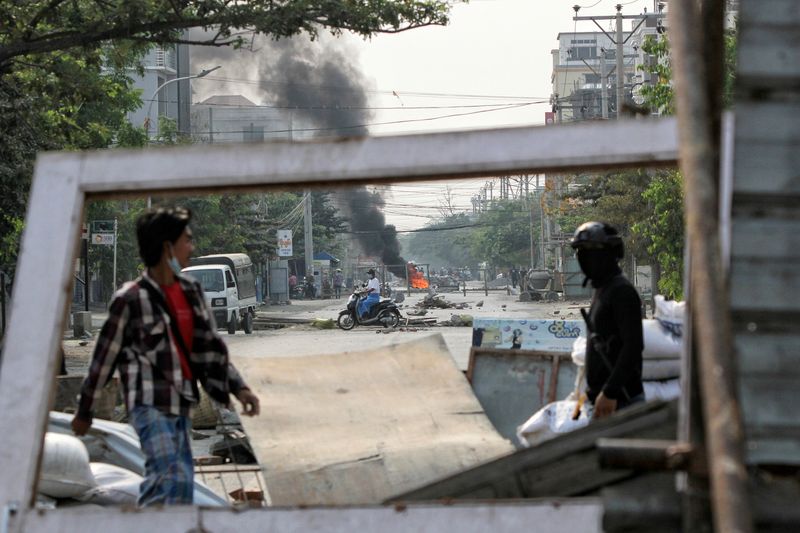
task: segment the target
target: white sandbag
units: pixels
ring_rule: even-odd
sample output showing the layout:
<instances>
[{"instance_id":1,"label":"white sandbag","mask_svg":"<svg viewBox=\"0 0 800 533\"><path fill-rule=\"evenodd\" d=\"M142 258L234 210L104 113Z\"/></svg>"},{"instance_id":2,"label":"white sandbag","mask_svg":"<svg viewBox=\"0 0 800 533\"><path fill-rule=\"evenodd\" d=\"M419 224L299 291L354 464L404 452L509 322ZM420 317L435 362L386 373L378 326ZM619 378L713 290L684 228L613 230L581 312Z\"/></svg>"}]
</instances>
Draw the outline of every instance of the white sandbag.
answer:
<instances>
[{"instance_id":1,"label":"white sandbag","mask_svg":"<svg viewBox=\"0 0 800 533\"><path fill-rule=\"evenodd\" d=\"M97 486L85 492L79 499L85 502L104 506L115 505L137 505L140 484L143 480L142 476L118 466L104 463L91 463L91 469L97 482Z\"/></svg>"},{"instance_id":2,"label":"white sandbag","mask_svg":"<svg viewBox=\"0 0 800 533\"><path fill-rule=\"evenodd\" d=\"M583 405L578 420L571 420L577 402L573 400L563 400L550 403L539 410L524 423L517 428L517 436L520 443L525 447L534 446L568 432L587 426L591 419L592 407L587 401Z\"/></svg>"},{"instance_id":3,"label":"white sandbag","mask_svg":"<svg viewBox=\"0 0 800 533\"><path fill-rule=\"evenodd\" d=\"M685 316L686 303L682 301L666 300L663 295L656 295L654 298L655 306L654 317L670 321L677 322L682 324Z\"/></svg>"},{"instance_id":4,"label":"white sandbag","mask_svg":"<svg viewBox=\"0 0 800 533\"><path fill-rule=\"evenodd\" d=\"M575 339L572 348L571 357L574 364L578 366L585 366L585 361L587 344L587 340L585 336L580 336Z\"/></svg>"},{"instance_id":5,"label":"white sandbag","mask_svg":"<svg viewBox=\"0 0 800 533\"><path fill-rule=\"evenodd\" d=\"M661 319L646 319L642 321L644 344L643 359L680 359L682 344L682 325L676 322L672 322Z\"/></svg>"},{"instance_id":6,"label":"white sandbag","mask_svg":"<svg viewBox=\"0 0 800 533\"><path fill-rule=\"evenodd\" d=\"M642 381L655 380L663 380L672 379L680 377L680 369L681 363L680 359L644 359L642 369Z\"/></svg>"},{"instance_id":7,"label":"white sandbag","mask_svg":"<svg viewBox=\"0 0 800 533\"><path fill-rule=\"evenodd\" d=\"M91 463L91 470L97 482L97 486L85 492L80 498L84 502L105 506L124 505L136 506L138 499L140 486L143 480L142 476L118 466L104 463ZM227 502L216 494L208 487L196 479L194 483L193 501L194 505L213 507L226 506Z\"/></svg>"},{"instance_id":8,"label":"white sandbag","mask_svg":"<svg viewBox=\"0 0 800 533\"><path fill-rule=\"evenodd\" d=\"M656 400L663 400L668 401L679 397L681 393L680 380L678 379L669 379L671 380L655 381L644 381L643 383L645 394L647 401Z\"/></svg>"},{"instance_id":9,"label":"white sandbag","mask_svg":"<svg viewBox=\"0 0 800 533\"><path fill-rule=\"evenodd\" d=\"M55 498L73 498L81 495L96 485L95 480L90 467L88 451L82 442L76 437L69 435L47 432L45 436L41 472L38 488L39 493Z\"/></svg>"}]
</instances>

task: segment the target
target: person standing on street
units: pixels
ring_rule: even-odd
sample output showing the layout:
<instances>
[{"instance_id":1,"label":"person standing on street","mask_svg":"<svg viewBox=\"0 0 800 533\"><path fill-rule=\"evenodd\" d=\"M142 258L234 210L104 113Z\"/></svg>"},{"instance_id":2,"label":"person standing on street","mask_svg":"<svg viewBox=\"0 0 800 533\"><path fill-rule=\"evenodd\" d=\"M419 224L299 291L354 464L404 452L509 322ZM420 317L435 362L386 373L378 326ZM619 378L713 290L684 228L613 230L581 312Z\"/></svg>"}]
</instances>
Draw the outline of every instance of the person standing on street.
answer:
<instances>
[{"instance_id":1,"label":"person standing on street","mask_svg":"<svg viewBox=\"0 0 800 533\"><path fill-rule=\"evenodd\" d=\"M361 318L366 317L372 306L380 301L380 285L379 281L376 277L376 273L374 269L369 269L367 272L370 276L367 286L367 297L359 303L358 311Z\"/></svg>"},{"instance_id":2,"label":"person standing on street","mask_svg":"<svg viewBox=\"0 0 800 533\"><path fill-rule=\"evenodd\" d=\"M333 285L335 296L337 299L341 298L341 292L343 284L343 277L341 269L336 269L333 279Z\"/></svg>"},{"instance_id":3,"label":"person standing on street","mask_svg":"<svg viewBox=\"0 0 800 533\"><path fill-rule=\"evenodd\" d=\"M125 284L114 296L109 309L109 314L97 341L88 375L82 386L78 410L72 422L72 429L77 436L86 435L92 423L92 409L103 387L118 367L130 422L139 436L146 459L144 480L141 485L138 502L140 506L159 504L192 504L194 487L190 429L190 411L199 399L198 381L214 400L228 407L231 393L242 403L244 415L253 416L259 414L259 402L230 362L226 346L219 336L199 283L181 274L181 269L187 267L194 248L189 224L192 213L182 208L159 208L140 215L136 225L139 250L146 269L139 279Z\"/></svg>"},{"instance_id":4,"label":"person standing on street","mask_svg":"<svg viewBox=\"0 0 800 533\"><path fill-rule=\"evenodd\" d=\"M616 229L608 224L597 222L586 222L576 229L571 245L575 250L581 269L594 288L591 307L588 313L582 310L587 327L586 373L588 398L594 405L594 418L601 419L616 411L645 400L642 378L642 366L643 336L640 299L636 290L619 268L618 263L624 256L624 248L622 240Z\"/></svg>"}]
</instances>

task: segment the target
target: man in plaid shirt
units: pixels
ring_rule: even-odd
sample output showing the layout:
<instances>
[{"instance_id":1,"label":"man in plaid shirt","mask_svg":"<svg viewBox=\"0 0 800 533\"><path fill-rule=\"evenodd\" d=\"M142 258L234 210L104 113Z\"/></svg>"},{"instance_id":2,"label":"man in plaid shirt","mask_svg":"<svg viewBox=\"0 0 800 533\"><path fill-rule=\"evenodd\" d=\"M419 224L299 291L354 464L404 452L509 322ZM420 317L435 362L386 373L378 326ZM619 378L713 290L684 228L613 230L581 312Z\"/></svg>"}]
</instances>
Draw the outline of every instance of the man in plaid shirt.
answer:
<instances>
[{"instance_id":1,"label":"man in plaid shirt","mask_svg":"<svg viewBox=\"0 0 800 533\"><path fill-rule=\"evenodd\" d=\"M159 209L148 211L137 220L137 237L140 254L147 269L137 281L126 283L114 296L107 319L97 341L89 373L82 387L79 407L72 423L74 434L85 435L92 423L92 407L102 388L118 367L131 424L138 433L146 460L146 476L140 488L139 504L192 504L194 470L190 444L190 411L199 398L198 380L212 398L227 406L232 394L242 403L245 415L252 416L259 414L259 400L249 389L229 360L227 348L217 333L213 317L206 305L202 289L196 281L181 275L181 268L187 267L194 248L189 223L191 214L187 209Z\"/></svg>"}]
</instances>

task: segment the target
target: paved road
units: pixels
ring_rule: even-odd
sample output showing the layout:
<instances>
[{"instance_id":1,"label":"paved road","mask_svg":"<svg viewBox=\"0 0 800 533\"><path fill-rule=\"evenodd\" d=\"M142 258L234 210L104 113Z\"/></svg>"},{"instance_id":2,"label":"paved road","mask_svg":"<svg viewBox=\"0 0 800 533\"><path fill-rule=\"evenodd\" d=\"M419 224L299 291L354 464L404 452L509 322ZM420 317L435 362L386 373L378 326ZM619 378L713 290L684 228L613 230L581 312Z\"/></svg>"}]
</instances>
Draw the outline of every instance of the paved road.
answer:
<instances>
[{"instance_id":1,"label":"paved road","mask_svg":"<svg viewBox=\"0 0 800 533\"><path fill-rule=\"evenodd\" d=\"M441 334L458 366L464 371L467 367L473 331L470 327L413 327L387 332L383 328L367 327L358 327L350 331L342 331L338 329L322 330L307 326L294 326L285 329L256 331L251 336L238 332L234 335L223 334L232 354L238 357L291 357L340 353L367 349L415 340L424 336ZM442 294L446 301L456 304L467 303L468 309L430 309L426 317L434 316L441 321L449 320L453 314L468 314L474 317L500 317L580 319L579 309L581 302L557 302L551 303L519 302L519 296L496 290L487 296L483 292L453 293ZM295 301L290 305L266 307L260 314L266 316L283 316L295 318L313 318L336 319L347 301L343 297L340 301L329 300ZM413 293L401 304L403 315L426 295Z\"/></svg>"},{"instance_id":2,"label":"paved road","mask_svg":"<svg viewBox=\"0 0 800 533\"><path fill-rule=\"evenodd\" d=\"M468 327L412 327L386 333L383 328L357 327L351 331L317 329L305 324L274 330L261 330L247 336L240 331L233 335L220 331L234 357L293 357L348 352L405 342L436 334L441 334L459 368L467 369L472 330ZM487 297L482 290L465 294L461 292L441 294L447 301L456 304L468 304L466 309L430 309L425 317L435 317L442 321L449 320L453 314L467 314L477 317L500 317L580 319L579 307L588 303L575 301L550 303L540 302L520 302L518 295L500 291L491 291ZM258 315L279 317L336 319L345 305L346 296L339 300L293 300L291 305L277 305L262 307ZM64 335L70 373L83 373L88 362L88 356L94 344L94 338L79 346L79 341L71 339L71 330ZM424 297L425 293L417 293L407 297L401 305L403 315ZM93 314L93 325L99 329L102 325L105 314Z\"/></svg>"}]
</instances>

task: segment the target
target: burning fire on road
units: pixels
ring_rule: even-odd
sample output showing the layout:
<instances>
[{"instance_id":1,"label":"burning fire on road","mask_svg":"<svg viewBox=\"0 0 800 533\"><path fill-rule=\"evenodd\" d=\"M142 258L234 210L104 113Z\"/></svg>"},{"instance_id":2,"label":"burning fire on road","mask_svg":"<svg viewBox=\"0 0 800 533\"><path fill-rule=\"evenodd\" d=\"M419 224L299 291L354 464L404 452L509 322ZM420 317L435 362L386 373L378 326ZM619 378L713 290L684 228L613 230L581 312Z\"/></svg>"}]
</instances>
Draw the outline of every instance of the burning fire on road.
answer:
<instances>
[{"instance_id":1,"label":"burning fire on road","mask_svg":"<svg viewBox=\"0 0 800 533\"><path fill-rule=\"evenodd\" d=\"M429 287L429 283L425 278L423 273L417 269L416 265L412 262L408 262L407 267L408 277L409 283L412 288L423 289Z\"/></svg>"}]
</instances>

